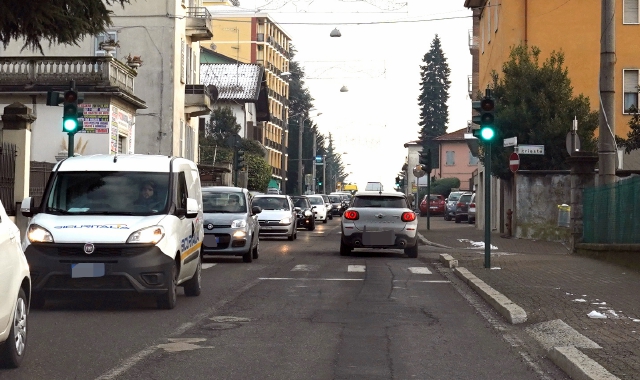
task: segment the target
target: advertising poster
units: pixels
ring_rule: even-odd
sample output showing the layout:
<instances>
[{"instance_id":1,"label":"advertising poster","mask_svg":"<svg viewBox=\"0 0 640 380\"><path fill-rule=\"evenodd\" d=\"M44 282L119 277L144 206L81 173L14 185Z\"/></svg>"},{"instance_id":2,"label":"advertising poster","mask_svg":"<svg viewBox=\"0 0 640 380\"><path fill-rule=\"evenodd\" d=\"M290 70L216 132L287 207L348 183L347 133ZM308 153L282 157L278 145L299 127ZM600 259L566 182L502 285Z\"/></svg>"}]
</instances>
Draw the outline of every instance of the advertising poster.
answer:
<instances>
[{"instance_id":1,"label":"advertising poster","mask_svg":"<svg viewBox=\"0 0 640 380\"><path fill-rule=\"evenodd\" d=\"M128 141L128 153L133 153L132 146L133 120L133 116L131 113L112 105L111 110L110 137L110 153L115 155L118 151L118 141L119 135L125 136Z\"/></svg>"},{"instance_id":2,"label":"advertising poster","mask_svg":"<svg viewBox=\"0 0 640 380\"><path fill-rule=\"evenodd\" d=\"M83 118L80 119L83 125L83 130L79 131L79 133L104 134L109 134L109 126L110 108L109 104L82 104L78 106L83 107Z\"/></svg>"}]
</instances>

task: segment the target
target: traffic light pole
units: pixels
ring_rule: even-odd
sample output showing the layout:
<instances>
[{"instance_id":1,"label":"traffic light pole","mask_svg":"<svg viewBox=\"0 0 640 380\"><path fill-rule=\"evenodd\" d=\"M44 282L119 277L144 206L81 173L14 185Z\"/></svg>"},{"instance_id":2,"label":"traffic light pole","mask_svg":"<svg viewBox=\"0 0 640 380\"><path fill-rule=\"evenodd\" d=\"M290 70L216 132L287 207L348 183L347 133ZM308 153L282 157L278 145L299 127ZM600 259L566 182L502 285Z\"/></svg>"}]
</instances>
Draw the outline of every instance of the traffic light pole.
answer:
<instances>
[{"instance_id":1,"label":"traffic light pole","mask_svg":"<svg viewBox=\"0 0 640 380\"><path fill-rule=\"evenodd\" d=\"M74 139L75 133L68 133L68 157L73 157L74 155Z\"/></svg>"},{"instance_id":2,"label":"traffic light pole","mask_svg":"<svg viewBox=\"0 0 640 380\"><path fill-rule=\"evenodd\" d=\"M485 146L484 157L485 172L484 176L485 186L485 199L484 201L485 205L484 209L485 215L484 221L485 243L485 253L484 268L491 268L490 258L491 242L491 205L490 207L491 199L491 179L491 142L487 142Z\"/></svg>"}]
</instances>

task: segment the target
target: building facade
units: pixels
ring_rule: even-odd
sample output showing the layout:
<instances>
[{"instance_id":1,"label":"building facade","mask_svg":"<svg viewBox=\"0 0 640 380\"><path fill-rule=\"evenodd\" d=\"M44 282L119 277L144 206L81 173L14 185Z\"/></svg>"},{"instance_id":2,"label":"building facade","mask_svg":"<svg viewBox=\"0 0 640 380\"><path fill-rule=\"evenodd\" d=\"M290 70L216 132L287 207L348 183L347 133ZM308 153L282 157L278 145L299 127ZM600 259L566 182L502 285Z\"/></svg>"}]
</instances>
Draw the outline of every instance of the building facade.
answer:
<instances>
[{"instance_id":1,"label":"building facade","mask_svg":"<svg viewBox=\"0 0 640 380\"><path fill-rule=\"evenodd\" d=\"M460 190L466 190L473 191L472 173L478 169L479 161L478 157L474 156L468 146L464 135L467 131L467 127L438 137L433 139L439 143L439 167L434 169L433 176L438 179L443 178L458 178L460 181Z\"/></svg>"},{"instance_id":2,"label":"building facade","mask_svg":"<svg viewBox=\"0 0 640 380\"><path fill-rule=\"evenodd\" d=\"M113 23L104 35L87 37L76 45L43 46L46 57L111 56L124 63L134 56L140 57L143 63L137 70L137 94L147 100L147 109L137 114L135 136L135 153L162 154L185 157L197 161L198 132L198 116L210 113L212 99L206 88L199 83L199 40L212 38L211 16L200 0L166 0L160 6L157 2L135 1L123 7L113 5L111 19ZM25 54L20 52L22 42L13 42L1 55L6 56ZM109 40L118 43L109 45Z\"/></svg>"},{"instance_id":3,"label":"building facade","mask_svg":"<svg viewBox=\"0 0 640 380\"><path fill-rule=\"evenodd\" d=\"M272 176L277 182L286 179L287 165L288 131L286 127L289 107L289 87L287 74L289 69L290 52L289 52L290 36L266 14L262 13L240 14L231 13L233 7L224 7L216 6L226 2L205 0L204 4L214 16L213 22L214 38L201 43L206 47L242 63L248 63L259 64L265 68L265 77L269 91L268 97L270 120L256 125L249 131L247 137L261 142L268 150L268 162L272 169Z\"/></svg>"},{"instance_id":4,"label":"building facade","mask_svg":"<svg viewBox=\"0 0 640 380\"><path fill-rule=\"evenodd\" d=\"M560 0L537 1L531 0L518 1L510 0L465 0L464 6L473 10L474 25L469 44L473 60L471 89L474 99L478 89L484 90L492 82L491 71L502 72L502 64L508 60L511 47L519 44L540 47L542 61L554 51L564 53L566 66L572 83L574 96L581 93L590 98L592 110L599 110L599 88L601 21L601 0L568 1ZM626 138L630 116L628 111L631 105L638 106L638 87L640 83L640 58L635 47L637 38L640 34L639 0L616 1L615 17L616 49L615 95L616 110L614 130L616 135Z\"/></svg>"}]
</instances>

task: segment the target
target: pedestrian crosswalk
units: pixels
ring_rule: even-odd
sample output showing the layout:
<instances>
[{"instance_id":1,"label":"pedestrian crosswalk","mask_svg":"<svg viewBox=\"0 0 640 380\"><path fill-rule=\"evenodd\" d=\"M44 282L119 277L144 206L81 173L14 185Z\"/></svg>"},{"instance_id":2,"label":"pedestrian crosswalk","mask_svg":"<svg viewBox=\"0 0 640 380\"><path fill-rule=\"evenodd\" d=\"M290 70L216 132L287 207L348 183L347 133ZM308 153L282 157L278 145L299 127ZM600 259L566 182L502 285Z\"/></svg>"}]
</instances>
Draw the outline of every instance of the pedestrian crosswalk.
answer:
<instances>
[{"instance_id":1,"label":"pedestrian crosswalk","mask_svg":"<svg viewBox=\"0 0 640 380\"><path fill-rule=\"evenodd\" d=\"M297 264L290 269L290 271L295 272L317 272L323 269L321 265L301 264ZM429 275L433 273L428 267L424 266L422 267L407 267L405 270L411 274L421 275L419 274ZM346 265L346 271L350 273L366 273L367 269L367 265L351 264ZM202 269L208 269L213 267L217 265L216 263L202 263Z\"/></svg>"}]
</instances>

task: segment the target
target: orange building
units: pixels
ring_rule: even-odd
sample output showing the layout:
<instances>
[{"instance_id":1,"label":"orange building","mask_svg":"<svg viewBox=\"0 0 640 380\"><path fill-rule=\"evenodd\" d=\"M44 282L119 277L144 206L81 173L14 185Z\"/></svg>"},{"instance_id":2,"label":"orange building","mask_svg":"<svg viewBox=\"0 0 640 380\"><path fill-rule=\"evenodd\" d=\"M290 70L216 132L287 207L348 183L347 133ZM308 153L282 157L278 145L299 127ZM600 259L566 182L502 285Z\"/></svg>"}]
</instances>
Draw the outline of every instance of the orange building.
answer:
<instances>
[{"instance_id":1,"label":"orange building","mask_svg":"<svg viewBox=\"0 0 640 380\"><path fill-rule=\"evenodd\" d=\"M474 11L474 28L470 32L469 45L473 60L473 74L470 89L474 97L478 90L483 90L492 82L491 71L502 73L502 64L508 60L511 47L520 44L540 47L542 63L554 51L562 51L575 96L581 93L589 98L593 110L599 110L599 83L601 23L601 0L568 1L564 0L465 0L464 6ZM615 17L616 51L615 91L615 134L625 138L629 130L628 123L631 116L628 112L630 105L638 106L638 87L640 83L640 55L637 51L637 40L640 35L639 0L616 1Z\"/></svg>"}]
</instances>

